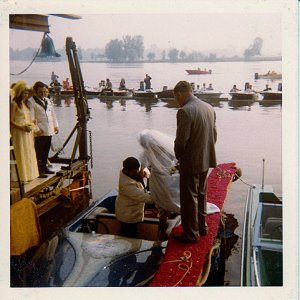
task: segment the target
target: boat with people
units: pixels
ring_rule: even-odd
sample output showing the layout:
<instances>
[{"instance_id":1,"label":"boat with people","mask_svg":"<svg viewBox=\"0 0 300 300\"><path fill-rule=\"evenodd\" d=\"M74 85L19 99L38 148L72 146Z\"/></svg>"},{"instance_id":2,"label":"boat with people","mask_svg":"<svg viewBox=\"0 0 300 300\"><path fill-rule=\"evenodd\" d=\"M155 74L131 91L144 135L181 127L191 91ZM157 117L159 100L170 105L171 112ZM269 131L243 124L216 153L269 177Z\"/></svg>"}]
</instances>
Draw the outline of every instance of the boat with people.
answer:
<instances>
[{"instance_id":1,"label":"boat with people","mask_svg":"<svg viewBox=\"0 0 300 300\"><path fill-rule=\"evenodd\" d=\"M187 69L186 72L190 75L199 75L212 74L212 70L211 69L207 70L208 69L202 69L198 68L196 69Z\"/></svg>"},{"instance_id":2,"label":"boat with people","mask_svg":"<svg viewBox=\"0 0 300 300\"><path fill-rule=\"evenodd\" d=\"M284 201L274 193L272 186L263 184L250 187L248 193L245 211L242 248L241 273L241 286L283 286L283 249L282 238L283 232L282 205Z\"/></svg>"},{"instance_id":3,"label":"boat with people","mask_svg":"<svg viewBox=\"0 0 300 300\"><path fill-rule=\"evenodd\" d=\"M230 101L241 101L239 102L246 101L253 101L253 102L258 100L258 97L259 93L252 89L252 85L248 82L245 83L244 91L240 91L242 90L236 88L236 86L235 84L231 90L230 90L229 94L231 97Z\"/></svg>"},{"instance_id":4,"label":"boat with people","mask_svg":"<svg viewBox=\"0 0 300 300\"><path fill-rule=\"evenodd\" d=\"M269 90L271 91L263 91L259 93L263 96L263 100L274 100L281 101L282 99L282 91L275 91Z\"/></svg>"},{"instance_id":5,"label":"boat with people","mask_svg":"<svg viewBox=\"0 0 300 300\"><path fill-rule=\"evenodd\" d=\"M263 96L263 100L274 101L281 101L282 99L282 83L278 83L277 91L273 91L270 87L269 89L267 84L266 87L266 89L259 93Z\"/></svg>"},{"instance_id":6,"label":"boat with people","mask_svg":"<svg viewBox=\"0 0 300 300\"><path fill-rule=\"evenodd\" d=\"M209 231L208 236L203 238L200 243L189 245L180 244L171 238L172 233L180 228L180 215L174 213L168 218L165 233L165 238L161 241L157 240L159 222L157 208L149 203L145 207L145 220L139 224L139 236L135 238L130 238L120 235L120 221L116 219L115 203L118 193L117 189L111 191L95 202L49 238L38 250L32 260L30 265L26 271L24 280L27 287L98 287L173 286L179 277L183 279L182 285L198 286L204 285L209 275L213 253L220 245L220 241L216 239L222 213L222 208L227 195L228 187L232 181L236 168L234 163L218 165L212 172L208 179L208 189L209 199L215 199L208 209L208 221ZM171 270L167 264L172 253L176 255L188 253L186 263L195 265L189 267L192 274L183 275L187 272L181 270L166 272L162 269L166 267ZM170 281L166 276L172 276L174 280Z\"/></svg>"},{"instance_id":7,"label":"boat with people","mask_svg":"<svg viewBox=\"0 0 300 300\"><path fill-rule=\"evenodd\" d=\"M64 89L59 90L52 88L49 89L50 95L50 96L55 97L53 96L70 97L74 97L74 90L72 89L66 90L62 90ZM99 97L100 93L100 92L97 88L85 87L84 91L87 97Z\"/></svg>"},{"instance_id":8,"label":"boat with people","mask_svg":"<svg viewBox=\"0 0 300 300\"><path fill-rule=\"evenodd\" d=\"M278 80L282 79L282 74L280 73L278 73L274 71L268 71L267 73L263 74L256 73L254 74L254 78L255 80L259 79L263 79Z\"/></svg>"}]
</instances>

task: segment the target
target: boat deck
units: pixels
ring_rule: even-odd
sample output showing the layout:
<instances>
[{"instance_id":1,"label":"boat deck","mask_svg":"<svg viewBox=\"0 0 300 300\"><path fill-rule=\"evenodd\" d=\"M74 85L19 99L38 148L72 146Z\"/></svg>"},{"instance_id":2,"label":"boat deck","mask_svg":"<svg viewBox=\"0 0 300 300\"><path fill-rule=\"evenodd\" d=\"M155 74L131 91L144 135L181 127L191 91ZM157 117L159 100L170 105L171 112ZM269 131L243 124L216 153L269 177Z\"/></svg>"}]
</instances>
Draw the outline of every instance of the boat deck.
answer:
<instances>
[{"instance_id":1,"label":"boat deck","mask_svg":"<svg viewBox=\"0 0 300 300\"><path fill-rule=\"evenodd\" d=\"M76 162L70 169L67 164L52 163L51 170L55 172L54 174L49 174L47 178L37 178L23 185L24 191L24 198L29 198L33 199L37 206L38 215L41 216L52 208L61 203L61 199L59 197L63 188L72 183L72 177L81 172L85 169L85 165L80 162ZM20 200L21 200L20 190L16 182L12 182L10 190L11 196L11 204L13 204Z\"/></svg>"}]
</instances>

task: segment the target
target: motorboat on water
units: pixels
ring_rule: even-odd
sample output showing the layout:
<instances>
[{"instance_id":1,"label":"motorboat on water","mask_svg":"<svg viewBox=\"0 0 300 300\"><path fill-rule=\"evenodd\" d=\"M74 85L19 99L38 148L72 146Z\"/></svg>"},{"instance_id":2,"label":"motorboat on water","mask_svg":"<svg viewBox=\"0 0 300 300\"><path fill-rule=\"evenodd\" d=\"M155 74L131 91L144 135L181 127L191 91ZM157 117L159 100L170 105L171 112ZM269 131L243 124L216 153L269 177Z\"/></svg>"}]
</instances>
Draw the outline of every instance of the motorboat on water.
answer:
<instances>
[{"instance_id":1,"label":"motorboat on water","mask_svg":"<svg viewBox=\"0 0 300 300\"><path fill-rule=\"evenodd\" d=\"M250 187L248 192L245 213L243 233L241 271L241 286L283 286L283 262L282 251L283 247L282 240L283 231L282 214L282 199L273 192L272 186L262 184L256 186Z\"/></svg>"},{"instance_id":2,"label":"motorboat on water","mask_svg":"<svg viewBox=\"0 0 300 300\"><path fill-rule=\"evenodd\" d=\"M281 101L282 99L282 91L274 91L271 90L267 91L263 91L259 93L263 96L263 100L276 100Z\"/></svg>"},{"instance_id":3,"label":"motorboat on water","mask_svg":"<svg viewBox=\"0 0 300 300\"><path fill-rule=\"evenodd\" d=\"M162 91L157 92L155 93L159 99L174 99L173 89L169 89L165 86L164 86Z\"/></svg>"},{"instance_id":4,"label":"motorboat on water","mask_svg":"<svg viewBox=\"0 0 300 300\"><path fill-rule=\"evenodd\" d=\"M66 97L74 97L74 90L72 89L65 90L61 89L50 88L49 91L51 96L53 97L57 96ZM100 93L100 91L99 90L95 88L85 87L84 90L86 96L89 97L98 97Z\"/></svg>"},{"instance_id":5,"label":"motorboat on water","mask_svg":"<svg viewBox=\"0 0 300 300\"><path fill-rule=\"evenodd\" d=\"M195 69L187 69L186 72L190 75L198 75L207 74L211 74L212 72L212 70L207 70L205 69L203 70L199 68Z\"/></svg>"},{"instance_id":6,"label":"motorboat on water","mask_svg":"<svg viewBox=\"0 0 300 300\"><path fill-rule=\"evenodd\" d=\"M112 190L94 203L62 228L39 248L32 260L32 269L28 269L26 273L26 286L35 287L69 287L73 286L98 287L146 286L153 277L164 255L167 241L157 242L158 225L157 210L153 205L145 207L145 219L139 226L139 238L129 238L119 235L120 223L116 218L115 211L116 190ZM180 216L175 214L168 219L166 233L169 234L173 227L179 224Z\"/></svg>"},{"instance_id":7,"label":"motorboat on water","mask_svg":"<svg viewBox=\"0 0 300 300\"><path fill-rule=\"evenodd\" d=\"M152 89L148 90L147 89L145 90L144 91L140 90L133 91L133 98L139 98L152 99L156 99L157 97L156 93L151 90Z\"/></svg>"},{"instance_id":8,"label":"motorboat on water","mask_svg":"<svg viewBox=\"0 0 300 300\"><path fill-rule=\"evenodd\" d=\"M111 99L128 99L132 98L133 94L131 91L127 90L104 90L99 94L100 96L100 98Z\"/></svg>"},{"instance_id":9,"label":"motorboat on water","mask_svg":"<svg viewBox=\"0 0 300 300\"><path fill-rule=\"evenodd\" d=\"M208 180L209 189L207 193L215 193L217 188L218 197L212 197L216 203L208 204L208 217L207 221L210 227L210 233L199 243L191 245L181 245L171 238L174 229L180 230L180 215L174 213L170 215L167 221L164 238L158 241L158 228L159 224L158 211L155 205L145 205L144 221L139 224L139 238L130 238L120 235L120 222L116 219L115 208L115 201L118 194L118 190L113 190L94 202L87 208L58 230L38 248L30 263L23 272L23 286L30 287L115 287L156 286L162 284L166 286L172 286L170 281L162 278L165 274L160 267L164 267L167 260L164 255L178 250L191 252L190 260L194 257L194 264L192 269L193 275L185 277L185 281L194 286L204 284L210 271L210 261L216 248L219 244L215 241L221 218L221 210L226 197L228 188L236 171L235 163L221 164L213 170ZM179 272L174 272L174 276L181 276ZM201 284L198 280L201 276ZM204 264L204 260L209 262Z\"/></svg>"},{"instance_id":10,"label":"motorboat on water","mask_svg":"<svg viewBox=\"0 0 300 300\"><path fill-rule=\"evenodd\" d=\"M254 73L256 74L254 76L255 80L259 79L263 79L278 80L282 79L282 74L280 73L278 73L274 71L271 72L269 71L265 74Z\"/></svg>"},{"instance_id":11,"label":"motorboat on water","mask_svg":"<svg viewBox=\"0 0 300 300\"><path fill-rule=\"evenodd\" d=\"M231 96L231 100L245 100L250 101L248 100L255 101L258 99L258 94L255 92L245 92L240 91L236 92L230 92L229 95Z\"/></svg>"},{"instance_id":12,"label":"motorboat on water","mask_svg":"<svg viewBox=\"0 0 300 300\"><path fill-rule=\"evenodd\" d=\"M223 92L219 92L211 90L207 90L202 92L200 91L195 91L193 92L194 96L195 96L204 101L208 101L212 100L219 99Z\"/></svg>"}]
</instances>

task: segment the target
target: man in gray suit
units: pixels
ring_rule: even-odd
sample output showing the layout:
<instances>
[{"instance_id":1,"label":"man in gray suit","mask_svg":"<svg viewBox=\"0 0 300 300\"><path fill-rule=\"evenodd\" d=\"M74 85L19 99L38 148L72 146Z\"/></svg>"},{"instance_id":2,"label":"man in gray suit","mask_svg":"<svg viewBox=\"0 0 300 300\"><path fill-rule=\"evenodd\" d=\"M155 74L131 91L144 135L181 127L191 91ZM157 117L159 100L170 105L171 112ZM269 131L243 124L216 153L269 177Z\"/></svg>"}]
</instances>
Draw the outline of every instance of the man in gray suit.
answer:
<instances>
[{"instance_id":1,"label":"man in gray suit","mask_svg":"<svg viewBox=\"0 0 300 300\"><path fill-rule=\"evenodd\" d=\"M177 113L177 128L176 137L174 145L175 155L179 162L180 178L180 191L181 221L183 230L182 234L172 236L177 241L183 243L194 243L198 241L200 236L207 235L206 212L206 182L208 170L216 166L216 162L215 143L217 138L216 123L216 114L212 107L208 104L193 96L191 87L189 83L185 81L179 81L174 89L174 96L180 107Z\"/></svg>"}]
</instances>

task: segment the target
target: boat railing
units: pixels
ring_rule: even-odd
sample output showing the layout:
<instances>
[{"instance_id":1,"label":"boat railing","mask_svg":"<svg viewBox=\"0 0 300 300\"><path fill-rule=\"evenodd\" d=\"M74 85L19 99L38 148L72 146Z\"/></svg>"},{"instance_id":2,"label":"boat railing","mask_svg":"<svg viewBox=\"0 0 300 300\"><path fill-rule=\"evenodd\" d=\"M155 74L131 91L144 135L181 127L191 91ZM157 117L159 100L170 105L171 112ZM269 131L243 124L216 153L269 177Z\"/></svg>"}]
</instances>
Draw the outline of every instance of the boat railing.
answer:
<instances>
[{"instance_id":1,"label":"boat railing","mask_svg":"<svg viewBox=\"0 0 300 300\"><path fill-rule=\"evenodd\" d=\"M250 198L252 198L253 190L253 186L248 189L247 197L244 214L243 238L242 241L241 270L241 286L245 286L245 281L247 277L245 273L247 269L247 264L248 259L247 255L249 247L249 242L251 242L251 226L247 226L249 225L249 220L251 220L252 202L251 204Z\"/></svg>"},{"instance_id":2,"label":"boat railing","mask_svg":"<svg viewBox=\"0 0 300 300\"><path fill-rule=\"evenodd\" d=\"M261 281L259 277L258 266L257 254L258 250L255 246L253 249L253 262L254 268L255 280L258 287L262 286L261 285Z\"/></svg>"}]
</instances>

